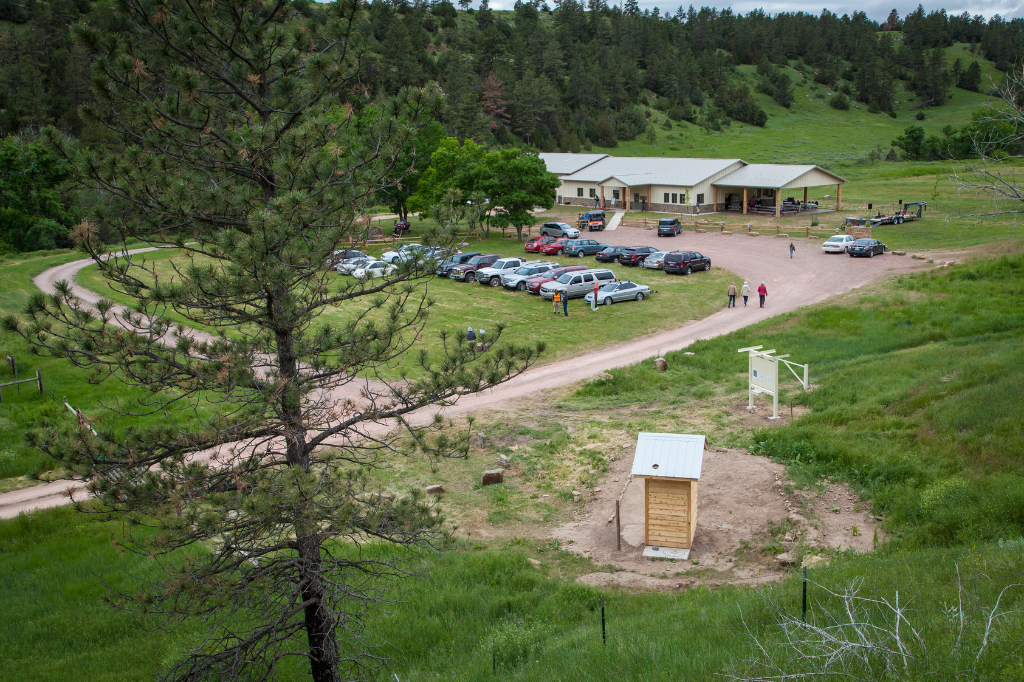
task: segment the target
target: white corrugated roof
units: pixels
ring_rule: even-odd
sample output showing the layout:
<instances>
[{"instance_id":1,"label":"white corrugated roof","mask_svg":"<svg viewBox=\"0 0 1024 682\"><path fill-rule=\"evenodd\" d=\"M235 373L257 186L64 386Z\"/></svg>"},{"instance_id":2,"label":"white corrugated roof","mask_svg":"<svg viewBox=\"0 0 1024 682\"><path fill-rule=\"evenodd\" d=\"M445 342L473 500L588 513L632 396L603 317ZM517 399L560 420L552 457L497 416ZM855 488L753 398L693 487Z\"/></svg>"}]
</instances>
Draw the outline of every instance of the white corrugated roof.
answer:
<instances>
[{"instance_id":1,"label":"white corrugated roof","mask_svg":"<svg viewBox=\"0 0 1024 682\"><path fill-rule=\"evenodd\" d=\"M634 185L652 184L674 186L691 187L730 167L737 162L744 163L739 159L675 158L658 157L612 157L608 156L562 179L566 182L602 182L614 177L627 184Z\"/></svg>"},{"instance_id":2,"label":"white corrugated roof","mask_svg":"<svg viewBox=\"0 0 1024 682\"><path fill-rule=\"evenodd\" d=\"M539 153L538 156L545 162L548 171L559 175L572 174L608 156L607 154L587 154L565 153Z\"/></svg>"},{"instance_id":3,"label":"white corrugated roof","mask_svg":"<svg viewBox=\"0 0 1024 682\"><path fill-rule=\"evenodd\" d=\"M631 473L638 476L652 476L699 480L705 446L705 436L697 435L641 432L638 437L637 446Z\"/></svg>"},{"instance_id":4,"label":"white corrugated roof","mask_svg":"<svg viewBox=\"0 0 1024 682\"><path fill-rule=\"evenodd\" d=\"M813 165L765 164L749 164L718 180L716 184L720 186L730 186L776 188L784 187L809 172L816 169L835 178L837 182L846 182L844 179L830 172Z\"/></svg>"}]
</instances>

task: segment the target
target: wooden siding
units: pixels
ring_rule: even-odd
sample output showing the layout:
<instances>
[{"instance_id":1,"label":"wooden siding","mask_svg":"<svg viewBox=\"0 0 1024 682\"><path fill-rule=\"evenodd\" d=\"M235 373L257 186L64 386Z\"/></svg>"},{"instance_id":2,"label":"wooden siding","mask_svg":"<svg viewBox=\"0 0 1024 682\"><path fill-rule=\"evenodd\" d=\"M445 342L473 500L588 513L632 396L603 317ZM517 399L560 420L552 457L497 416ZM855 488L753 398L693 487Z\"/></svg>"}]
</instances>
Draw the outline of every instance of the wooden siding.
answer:
<instances>
[{"instance_id":1,"label":"wooden siding","mask_svg":"<svg viewBox=\"0 0 1024 682\"><path fill-rule=\"evenodd\" d=\"M647 478L645 482L645 544L653 546L662 546L676 548L690 548L692 541L692 535L695 528L695 519L693 514L696 483L688 480L661 480Z\"/></svg>"}]
</instances>

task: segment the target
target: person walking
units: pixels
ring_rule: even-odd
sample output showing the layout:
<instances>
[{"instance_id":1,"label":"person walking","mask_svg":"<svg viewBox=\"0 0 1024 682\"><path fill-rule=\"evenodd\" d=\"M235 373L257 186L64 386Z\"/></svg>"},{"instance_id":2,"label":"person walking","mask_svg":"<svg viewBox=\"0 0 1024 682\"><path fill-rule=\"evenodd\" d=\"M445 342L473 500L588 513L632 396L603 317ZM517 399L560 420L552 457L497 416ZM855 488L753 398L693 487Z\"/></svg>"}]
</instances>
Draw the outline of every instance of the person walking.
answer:
<instances>
[{"instance_id":1,"label":"person walking","mask_svg":"<svg viewBox=\"0 0 1024 682\"><path fill-rule=\"evenodd\" d=\"M558 310L561 299L559 291L555 290L553 294L553 314L558 314Z\"/></svg>"},{"instance_id":2,"label":"person walking","mask_svg":"<svg viewBox=\"0 0 1024 682\"><path fill-rule=\"evenodd\" d=\"M744 307L747 307L748 300L750 293L750 287L748 282L744 281L740 291L742 297L744 302Z\"/></svg>"},{"instance_id":3,"label":"person walking","mask_svg":"<svg viewBox=\"0 0 1024 682\"><path fill-rule=\"evenodd\" d=\"M595 194L595 204L594 206L595 210L599 208L599 199Z\"/></svg>"},{"instance_id":4,"label":"person walking","mask_svg":"<svg viewBox=\"0 0 1024 682\"><path fill-rule=\"evenodd\" d=\"M764 309L767 293L767 289L764 282L761 282L760 287L759 285L758 290L760 301L760 307Z\"/></svg>"},{"instance_id":5,"label":"person walking","mask_svg":"<svg viewBox=\"0 0 1024 682\"><path fill-rule=\"evenodd\" d=\"M474 350L476 338L477 338L475 333L472 327L469 327L466 336L468 346L471 351Z\"/></svg>"},{"instance_id":6,"label":"person walking","mask_svg":"<svg viewBox=\"0 0 1024 682\"><path fill-rule=\"evenodd\" d=\"M793 259L793 256L795 251L795 247L793 243L791 242L789 246L790 258Z\"/></svg>"},{"instance_id":7,"label":"person walking","mask_svg":"<svg viewBox=\"0 0 1024 682\"><path fill-rule=\"evenodd\" d=\"M561 293L560 296L562 302L564 315L566 317L568 317L568 312L567 307L568 297L567 293Z\"/></svg>"},{"instance_id":8,"label":"person walking","mask_svg":"<svg viewBox=\"0 0 1024 682\"><path fill-rule=\"evenodd\" d=\"M729 285L728 291L728 300L727 307L736 307L736 301L737 289L734 282Z\"/></svg>"}]
</instances>

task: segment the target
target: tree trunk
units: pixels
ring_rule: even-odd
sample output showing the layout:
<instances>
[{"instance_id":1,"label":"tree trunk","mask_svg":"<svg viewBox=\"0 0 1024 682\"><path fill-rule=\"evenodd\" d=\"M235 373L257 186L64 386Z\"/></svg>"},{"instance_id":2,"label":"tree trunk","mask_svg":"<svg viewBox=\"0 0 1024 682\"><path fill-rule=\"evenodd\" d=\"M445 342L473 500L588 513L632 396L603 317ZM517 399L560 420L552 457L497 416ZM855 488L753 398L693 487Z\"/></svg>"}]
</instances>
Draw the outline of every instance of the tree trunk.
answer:
<instances>
[{"instance_id":1,"label":"tree trunk","mask_svg":"<svg viewBox=\"0 0 1024 682\"><path fill-rule=\"evenodd\" d=\"M520 225L516 225L517 239L517 241L522 241L522 226Z\"/></svg>"},{"instance_id":2,"label":"tree trunk","mask_svg":"<svg viewBox=\"0 0 1024 682\"><path fill-rule=\"evenodd\" d=\"M340 682L339 667L339 655L329 607L324 601L324 593L319 538L315 536L309 536L298 539L299 557L299 574L303 601L308 602L304 610L306 632L309 649L310 672L313 682Z\"/></svg>"}]
</instances>

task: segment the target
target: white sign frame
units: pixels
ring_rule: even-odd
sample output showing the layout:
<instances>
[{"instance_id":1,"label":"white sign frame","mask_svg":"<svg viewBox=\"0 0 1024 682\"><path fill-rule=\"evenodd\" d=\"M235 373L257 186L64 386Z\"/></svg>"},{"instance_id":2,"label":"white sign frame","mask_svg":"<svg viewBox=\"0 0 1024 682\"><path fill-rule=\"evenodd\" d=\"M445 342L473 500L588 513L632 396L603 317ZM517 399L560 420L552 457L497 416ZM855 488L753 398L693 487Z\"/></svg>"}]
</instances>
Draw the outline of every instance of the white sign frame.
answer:
<instances>
[{"instance_id":1,"label":"white sign frame","mask_svg":"<svg viewBox=\"0 0 1024 682\"><path fill-rule=\"evenodd\" d=\"M762 350L763 346L759 346L738 349L738 352L748 352L748 410L754 410L753 399L754 395L760 393L773 396L773 413L771 419L778 419L778 399L779 389L778 366L781 361L801 384L803 389L807 391L809 384L809 364L801 365L784 359L790 355L774 356L775 349L767 350ZM798 375L793 367L803 368L803 376Z\"/></svg>"}]
</instances>

